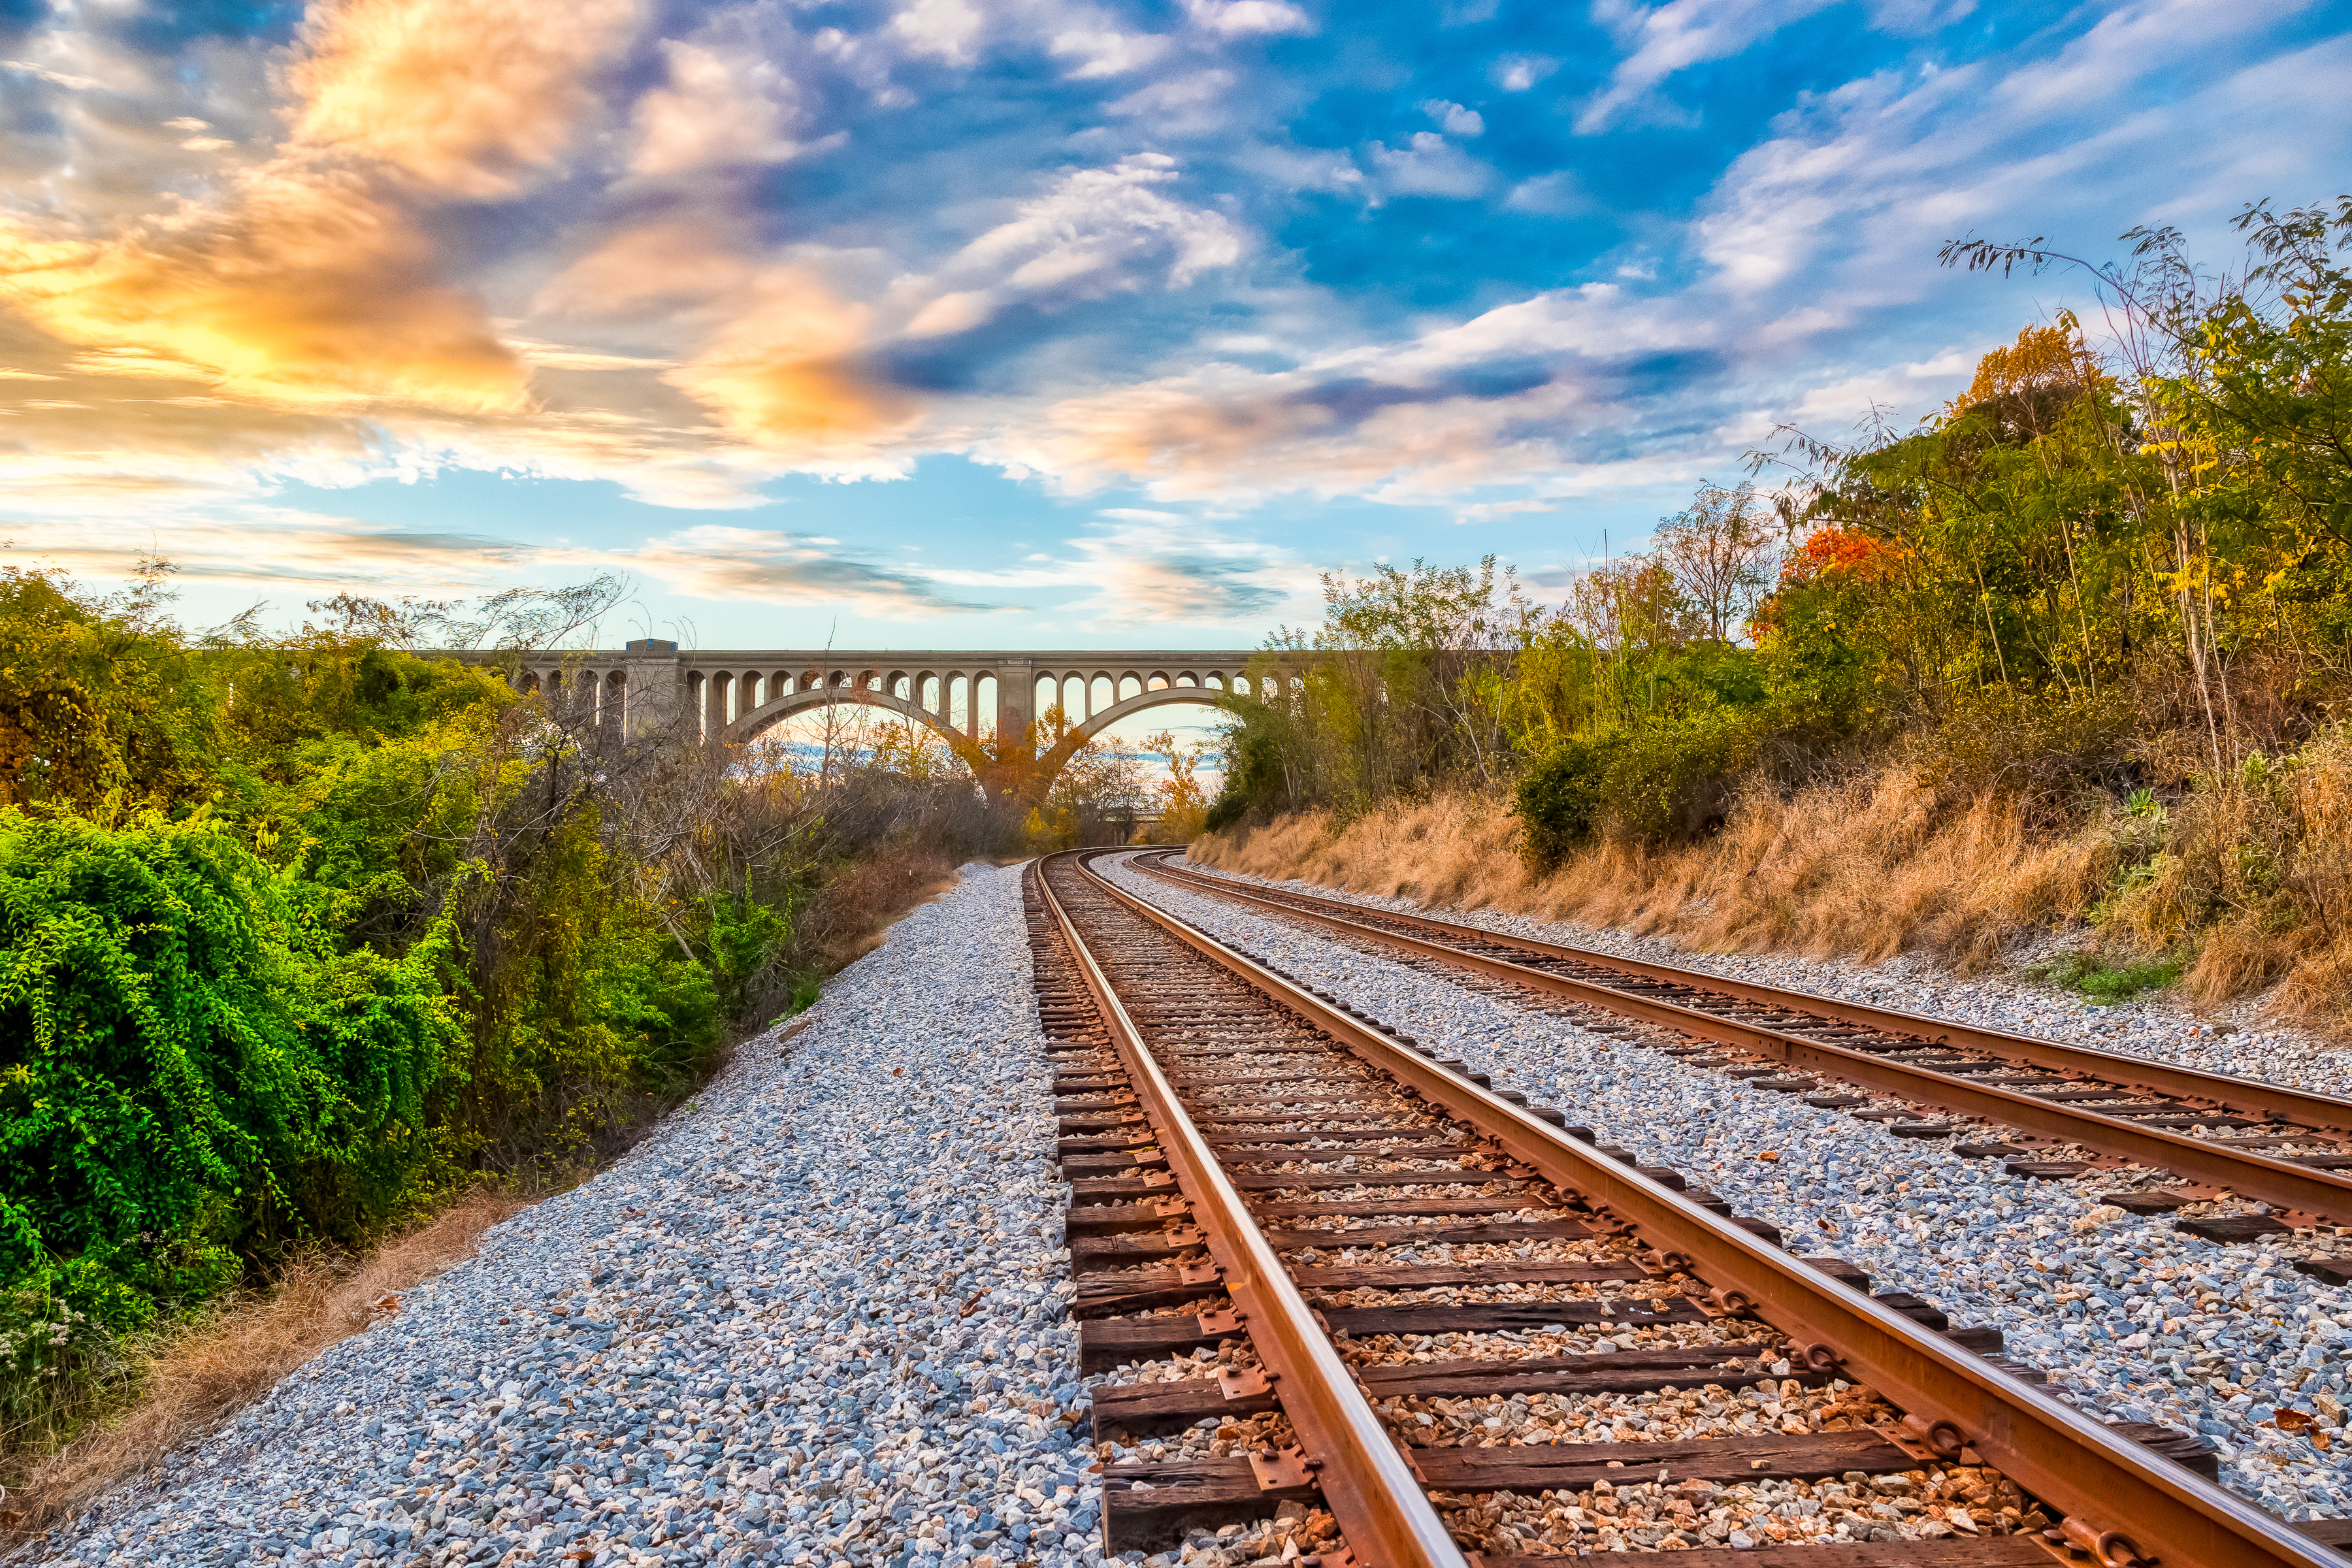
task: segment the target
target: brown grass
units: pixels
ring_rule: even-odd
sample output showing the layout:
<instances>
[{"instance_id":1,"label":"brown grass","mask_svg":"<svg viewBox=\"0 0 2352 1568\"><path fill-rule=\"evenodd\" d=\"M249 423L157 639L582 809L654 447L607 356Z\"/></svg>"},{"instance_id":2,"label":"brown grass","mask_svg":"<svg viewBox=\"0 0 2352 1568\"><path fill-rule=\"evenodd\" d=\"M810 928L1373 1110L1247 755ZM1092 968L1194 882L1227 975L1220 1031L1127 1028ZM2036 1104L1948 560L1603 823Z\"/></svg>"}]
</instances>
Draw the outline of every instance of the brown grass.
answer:
<instances>
[{"instance_id":1,"label":"brown grass","mask_svg":"<svg viewBox=\"0 0 2352 1568\"><path fill-rule=\"evenodd\" d=\"M827 973L837 971L881 944L889 925L955 885L957 867L936 850L919 846L909 846L856 861L823 885L801 918L801 934Z\"/></svg>"},{"instance_id":2,"label":"brown grass","mask_svg":"<svg viewBox=\"0 0 2352 1568\"><path fill-rule=\"evenodd\" d=\"M238 1300L142 1346L135 1402L35 1463L22 1483L9 1493L8 1533L20 1538L47 1528L100 1490L154 1464L175 1447L211 1429L323 1349L399 1309L399 1293L470 1257L484 1230L528 1205L525 1199L477 1191L427 1222L344 1268L317 1256L295 1262L268 1296Z\"/></svg>"},{"instance_id":3,"label":"brown grass","mask_svg":"<svg viewBox=\"0 0 2352 1568\"><path fill-rule=\"evenodd\" d=\"M1587 848L1547 877L1532 877L1517 856L1514 825L1503 802L1468 794L1401 804L1348 821L1314 812L1199 838L1189 853L1210 867L1423 902L1618 927L1714 952L1787 951L1872 962L1918 950L1967 972L1988 967L2011 940L2097 914L2097 942L2115 959L2188 952L2180 992L2196 1005L2215 1006L2275 985L2271 1004L2279 1016L2339 1034L2352 1032L2352 727L2319 735L2290 760L2188 795L2167 819L2134 818L2106 807L2070 829L2036 828L2024 805L1991 795L1955 808L1905 765L1783 795L1757 787L1740 796L1721 833L1696 844L1654 849L1610 843Z\"/></svg>"},{"instance_id":4,"label":"brown grass","mask_svg":"<svg viewBox=\"0 0 2352 1568\"><path fill-rule=\"evenodd\" d=\"M2084 912L2112 873L2113 849L2096 833L2037 842L2016 809L1993 800L1951 812L1904 769L1875 775L1811 787L1788 798L1756 790L1739 799L1723 833L1696 844L1656 850L1609 843L1582 851L1547 878L1532 877L1517 855L1514 825L1501 802L1457 795L1398 806L1344 823L1313 815L1201 839L1191 852L1206 864L1265 876L1298 877L1361 892L1631 929L1708 951L1790 951L1874 960L1920 949L1965 969L1987 964L2010 935Z\"/></svg>"}]
</instances>

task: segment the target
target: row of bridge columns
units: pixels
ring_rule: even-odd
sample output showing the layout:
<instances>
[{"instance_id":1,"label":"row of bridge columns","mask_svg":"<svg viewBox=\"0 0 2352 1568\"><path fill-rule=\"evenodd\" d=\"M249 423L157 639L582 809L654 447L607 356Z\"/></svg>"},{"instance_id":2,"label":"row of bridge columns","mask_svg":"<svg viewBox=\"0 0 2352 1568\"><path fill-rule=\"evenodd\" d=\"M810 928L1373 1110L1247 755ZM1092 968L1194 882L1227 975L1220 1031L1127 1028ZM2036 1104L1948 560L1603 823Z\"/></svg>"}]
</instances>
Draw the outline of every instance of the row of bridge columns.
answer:
<instances>
[{"instance_id":1,"label":"row of bridge columns","mask_svg":"<svg viewBox=\"0 0 2352 1568\"><path fill-rule=\"evenodd\" d=\"M646 660L572 656L564 661L533 665L520 672L520 689L543 693L551 714L607 742L632 739L662 727L673 718L684 721L688 733L705 742L729 737L748 718L788 698L825 689L853 700L857 693L885 694L923 712L939 727L973 741L1026 733L1031 723L1058 708L1065 726L1076 727L1139 695L1172 689L1198 689L1203 694L1245 691L1246 677L1235 667L1152 668L1087 666L1040 669L1026 660L983 667L811 666L704 669L670 659L631 672ZM1273 700L1279 682L1268 676L1259 697Z\"/></svg>"},{"instance_id":2,"label":"row of bridge columns","mask_svg":"<svg viewBox=\"0 0 2352 1568\"><path fill-rule=\"evenodd\" d=\"M973 740L1025 733L1030 724L1058 708L1066 725L1081 724L1129 699L1154 690L1185 688L1218 692L1241 689L1241 673L1228 670L1088 669L1060 671L1000 667L992 669L942 668L888 668L779 670L692 670L687 674L689 710L699 714L703 738L721 736L762 708L802 693L828 689L845 697L860 691L887 695L932 717L937 725Z\"/></svg>"}]
</instances>

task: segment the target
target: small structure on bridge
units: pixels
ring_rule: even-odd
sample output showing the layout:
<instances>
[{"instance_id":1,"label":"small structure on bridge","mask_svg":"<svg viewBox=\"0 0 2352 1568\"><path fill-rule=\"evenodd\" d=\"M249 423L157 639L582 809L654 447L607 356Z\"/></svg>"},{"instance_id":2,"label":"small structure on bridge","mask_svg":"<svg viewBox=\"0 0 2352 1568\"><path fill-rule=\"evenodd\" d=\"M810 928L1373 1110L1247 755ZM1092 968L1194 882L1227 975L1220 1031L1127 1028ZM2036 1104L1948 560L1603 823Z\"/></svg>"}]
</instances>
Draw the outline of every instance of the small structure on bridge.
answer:
<instances>
[{"instance_id":1,"label":"small structure on bridge","mask_svg":"<svg viewBox=\"0 0 2352 1568\"><path fill-rule=\"evenodd\" d=\"M837 703L855 703L898 714L940 734L992 795L1041 799L1071 755L1113 722L1158 707L1179 704L1213 707L1230 696L1267 699L1273 692L1247 690L1253 650L682 650L674 641L633 640L621 649L522 655L520 682L614 744L673 737L690 743L741 746L781 721ZM1040 737L1034 727L1043 715L1058 707L1064 721L1058 735Z\"/></svg>"}]
</instances>

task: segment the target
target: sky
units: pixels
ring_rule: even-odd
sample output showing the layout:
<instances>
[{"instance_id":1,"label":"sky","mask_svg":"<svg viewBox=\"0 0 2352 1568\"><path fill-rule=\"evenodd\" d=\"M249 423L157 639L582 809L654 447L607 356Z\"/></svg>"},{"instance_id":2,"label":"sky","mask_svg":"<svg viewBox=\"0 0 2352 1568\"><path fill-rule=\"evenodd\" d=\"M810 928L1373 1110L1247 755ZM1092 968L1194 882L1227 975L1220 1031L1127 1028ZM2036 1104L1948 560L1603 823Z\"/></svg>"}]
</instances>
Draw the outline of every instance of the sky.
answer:
<instances>
[{"instance_id":1,"label":"sky","mask_svg":"<svg viewBox=\"0 0 2352 1568\"><path fill-rule=\"evenodd\" d=\"M257 603L281 626L331 593L450 599L625 573L631 592L598 639L667 636L701 647L1246 647L1317 614L1318 572L1497 554L1548 596L1791 426L1841 438L1874 405L1908 423L1962 387L1979 353L2091 295L2078 276L1973 278L1937 265L1947 239L2042 236L2104 261L2134 224L2178 225L2207 258L2232 259L2229 219L2256 197L2301 204L2352 188L2352 12L2294 3L2001 4L2001 0L0 0L0 563L58 567L102 586L152 551L177 565L183 619L204 625Z\"/></svg>"}]
</instances>

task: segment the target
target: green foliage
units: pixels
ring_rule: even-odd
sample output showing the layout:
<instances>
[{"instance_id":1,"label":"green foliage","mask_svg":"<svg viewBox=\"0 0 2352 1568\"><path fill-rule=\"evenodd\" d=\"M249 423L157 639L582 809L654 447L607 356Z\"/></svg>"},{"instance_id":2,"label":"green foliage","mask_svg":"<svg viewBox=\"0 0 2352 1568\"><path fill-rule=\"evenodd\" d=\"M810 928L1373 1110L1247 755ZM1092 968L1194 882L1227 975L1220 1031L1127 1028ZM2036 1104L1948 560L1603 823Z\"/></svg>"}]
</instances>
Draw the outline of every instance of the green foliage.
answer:
<instances>
[{"instance_id":1,"label":"green foliage","mask_svg":"<svg viewBox=\"0 0 2352 1568\"><path fill-rule=\"evenodd\" d=\"M1224 704L1236 719L1225 745L1225 795L1241 803L1227 813L1267 812L1321 802L1356 806L1462 773L1493 784L1507 774L1510 745L1496 658L1517 646L1532 611L1508 573L1488 557L1474 567L1378 566L1369 578L1324 574L1325 621L1314 632L1282 631L1248 673L1244 693L1261 693L1271 680L1283 694L1271 702L1244 693Z\"/></svg>"},{"instance_id":2,"label":"green foliage","mask_svg":"<svg viewBox=\"0 0 2352 1568\"><path fill-rule=\"evenodd\" d=\"M444 1158L427 1106L436 1088L463 1066L464 1033L440 982L441 942L430 938L401 956L343 950L314 922L311 889L264 863L225 825L201 818L175 823L151 816L122 828L0 809L0 1036L10 1042L0 1079L0 1330L20 1375L54 1365L58 1341L33 1325L58 1321L113 1331L143 1324L157 1307L202 1300L239 1276L236 1248L291 1233L350 1237L390 1216L440 1172Z\"/></svg>"},{"instance_id":3,"label":"green foliage","mask_svg":"<svg viewBox=\"0 0 2352 1568\"><path fill-rule=\"evenodd\" d=\"M1535 762L1523 775L1515 792L1514 810L1520 822L1522 852L1530 866L1539 871L1551 869L1573 849L1593 839L1602 824L1610 750L1606 738L1595 736L1564 738Z\"/></svg>"},{"instance_id":4,"label":"green foliage","mask_svg":"<svg viewBox=\"0 0 2352 1568\"><path fill-rule=\"evenodd\" d=\"M2173 957L2115 965L2095 953L2078 952L2066 955L2040 970L2041 976L2053 984L2079 992L2102 1004L2111 1005L2177 983L2188 966L2185 958Z\"/></svg>"},{"instance_id":5,"label":"green foliage","mask_svg":"<svg viewBox=\"0 0 2352 1568\"><path fill-rule=\"evenodd\" d=\"M1726 707L1698 707L1676 715L1564 740L1544 753L1521 775L1513 806L1521 825L1522 853L1533 868L1549 870L1574 848L1606 834L1632 842L1656 844L1698 837L1720 826L1730 806L1735 779L1752 763L1765 722L1761 713Z\"/></svg>"},{"instance_id":6,"label":"green foliage","mask_svg":"<svg viewBox=\"0 0 2352 1568\"><path fill-rule=\"evenodd\" d=\"M100 600L58 576L0 570L0 1415L14 1431L103 1354L107 1339L201 1302L261 1271L290 1242L362 1243L477 1173L576 1161L707 1077L733 1023L814 992L792 917L818 860L777 853L809 837L805 807L788 778L739 777L719 760L599 750L487 668L386 646L413 618L352 599L334 605L344 628L264 638L242 625L198 637L169 623L160 563L128 595ZM562 594L493 600L507 621L562 620L586 601Z\"/></svg>"},{"instance_id":7,"label":"green foliage","mask_svg":"<svg viewBox=\"0 0 2352 1568\"><path fill-rule=\"evenodd\" d=\"M148 806L172 807L193 804L205 795L219 733L217 702L194 658L173 640L143 636L136 618L121 605L81 603L53 575L0 568L0 805L59 803L117 816Z\"/></svg>"}]
</instances>

